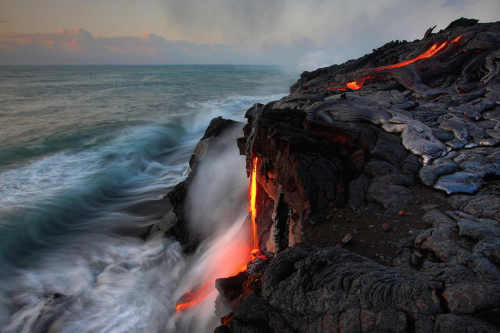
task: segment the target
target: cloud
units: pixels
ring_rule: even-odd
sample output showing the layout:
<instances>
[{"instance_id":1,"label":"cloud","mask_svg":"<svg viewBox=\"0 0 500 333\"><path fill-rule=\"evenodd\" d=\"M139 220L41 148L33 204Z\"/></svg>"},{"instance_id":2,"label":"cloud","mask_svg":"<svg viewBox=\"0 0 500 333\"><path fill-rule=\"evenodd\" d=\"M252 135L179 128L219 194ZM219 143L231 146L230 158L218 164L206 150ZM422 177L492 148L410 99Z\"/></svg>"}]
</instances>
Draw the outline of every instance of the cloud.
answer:
<instances>
[{"instance_id":1,"label":"cloud","mask_svg":"<svg viewBox=\"0 0 500 333\"><path fill-rule=\"evenodd\" d=\"M336 59L332 55L327 53L323 51L318 51L314 52L310 52L305 55L300 61L297 67L298 72L308 71L312 71L318 68L321 68L329 66L334 63Z\"/></svg>"},{"instance_id":2,"label":"cloud","mask_svg":"<svg viewBox=\"0 0 500 333\"><path fill-rule=\"evenodd\" d=\"M180 36L184 36L191 41L198 38L202 40L223 40L228 44L249 45L264 40L275 32L280 30L278 26L284 14L283 9L287 7L285 2L277 0L254 0L250 1L216 0L201 1L195 0L165 0L165 7L166 21L169 30Z\"/></svg>"},{"instance_id":3,"label":"cloud","mask_svg":"<svg viewBox=\"0 0 500 333\"><path fill-rule=\"evenodd\" d=\"M330 55L330 59L340 62L359 57L392 40L413 40L422 37L429 27L437 25L437 30L444 28L452 21L464 15L464 11L471 17L486 21L496 19L495 14L500 8L499 0L442 0L438 1L430 0L413 1L409 0L348 1L332 0L261 0L245 1L223 0L209 0L201 2L196 0L165 0L165 9L167 34L189 40L213 40L238 46L242 50L246 46L248 53L266 60L270 63L294 65L303 62L307 54L318 50Z\"/></svg>"},{"instance_id":4,"label":"cloud","mask_svg":"<svg viewBox=\"0 0 500 333\"><path fill-rule=\"evenodd\" d=\"M441 8L451 7L455 7L459 9L460 10L464 10L466 5L469 3L469 0L445 0L441 6Z\"/></svg>"},{"instance_id":5,"label":"cloud","mask_svg":"<svg viewBox=\"0 0 500 333\"><path fill-rule=\"evenodd\" d=\"M0 20L0 23L11 23L9 22L4 20Z\"/></svg>"},{"instance_id":6,"label":"cloud","mask_svg":"<svg viewBox=\"0 0 500 333\"><path fill-rule=\"evenodd\" d=\"M329 0L257 0L247 1L225 0L154 0L155 4L163 3L154 9L162 14L158 30L139 37L95 37L83 29L62 30L51 33L0 35L0 63L15 63L21 59L25 62L74 63L179 64L189 63L208 64L276 64L309 69L313 67L342 62L362 56L392 40L414 40L422 37L428 28L437 25L436 31L443 29L452 21L464 15L485 22L499 19L494 15L500 11L500 2L496 0L423 0L419 1L405 0L351 1Z\"/></svg>"},{"instance_id":7,"label":"cloud","mask_svg":"<svg viewBox=\"0 0 500 333\"><path fill-rule=\"evenodd\" d=\"M0 64L175 64L208 63L218 64L225 63L243 63L248 60L235 50L233 46L218 44L209 45L203 44L196 44L185 41L169 41L153 33L146 33L141 37L94 37L87 31L81 28L74 28L70 30L62 29L53 33L44 33L0 35Z\"/></svg>"}]
</instances>

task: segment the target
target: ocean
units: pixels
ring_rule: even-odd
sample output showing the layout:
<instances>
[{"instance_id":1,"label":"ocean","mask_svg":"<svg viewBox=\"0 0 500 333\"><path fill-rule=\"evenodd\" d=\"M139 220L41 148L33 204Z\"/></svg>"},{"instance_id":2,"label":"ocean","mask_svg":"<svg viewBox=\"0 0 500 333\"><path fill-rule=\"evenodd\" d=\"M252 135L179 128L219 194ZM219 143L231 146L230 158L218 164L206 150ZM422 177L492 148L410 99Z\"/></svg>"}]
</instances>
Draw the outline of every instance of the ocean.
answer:
<instances>
[{"instance_id":1,"label":"ocean","mask_svg":"<svg viewBox=\"0 0 500 333\"><path fill-rule=\"evenodd\" d=\"M209 261L210 246L220 241L213 238L192 257L185 257L177 241L166 239L147 244L139 237L168 210L167 192L187 176L189 158L211 119L218 116L244 122L244 112L256 102L266 103L288 94L288 87L296 81L296 74L274 66L10 66L0 67L0 332L194 332L211 331L217 324L213 314L213 303L207 303L203 312L192 311L190 315L175 313L175 302L184 291L205 279L200 271ZM236 157L232 165L223 154L218 158L228 165L244 166L244 156ZM247 182L243 166L234 176L238 184ZM223 168L214 164L211 168Z\"/></svg>"}]
</instances>

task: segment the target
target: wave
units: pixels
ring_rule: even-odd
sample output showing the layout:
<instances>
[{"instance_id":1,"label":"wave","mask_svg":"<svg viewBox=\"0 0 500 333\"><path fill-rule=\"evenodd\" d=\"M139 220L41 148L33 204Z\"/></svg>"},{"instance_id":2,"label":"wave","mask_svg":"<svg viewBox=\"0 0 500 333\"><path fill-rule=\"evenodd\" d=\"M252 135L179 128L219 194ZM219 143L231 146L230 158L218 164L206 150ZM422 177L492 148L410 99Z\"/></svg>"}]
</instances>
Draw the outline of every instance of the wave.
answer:
<instances>
[{"instance_id":1,"label":"wave","mask_svg":"<svg viewBox=\"0 0 500 333\"><path fill-rule=\"evenodd\" d=\"M76 147L35 160L17 168L0 173L0 324L1 332L16 332L29 328L36 332L52 327L56 332L162 332L166 326L171 331L190 331L194 327L189 323L196 315L206 318L194 325L198 328L213 320L213 305L205 306L203 315L194 313L187 319L174 313L175 301L191 287L207 278L200 269L210 267L214 271L214 256L223 262L221 244L229 244L243 223L241 217L227 223L237 223L235 228L224 242L212 238L204 245L206 249L187 264L178 243L165 239L146 244L140 237L161 217L157 211L167 212L168 204L164 194L186 177L189 158L210 120L217 115L241 121L245 110L254 103L276 99L279 95L264 96L235 96L187 105L190 111L180 116L172 116L162 123L141 125L120 130L109 139L86 148ZM227 207L232 200L222 200L231 214L241 210L241 200L237 209ZM244 167L232 169L243 170L238 185L245 182ZM44 320L37 319L42 313ZM232 246L225 245L226 251Z\"/></svg>"}]
</instances>

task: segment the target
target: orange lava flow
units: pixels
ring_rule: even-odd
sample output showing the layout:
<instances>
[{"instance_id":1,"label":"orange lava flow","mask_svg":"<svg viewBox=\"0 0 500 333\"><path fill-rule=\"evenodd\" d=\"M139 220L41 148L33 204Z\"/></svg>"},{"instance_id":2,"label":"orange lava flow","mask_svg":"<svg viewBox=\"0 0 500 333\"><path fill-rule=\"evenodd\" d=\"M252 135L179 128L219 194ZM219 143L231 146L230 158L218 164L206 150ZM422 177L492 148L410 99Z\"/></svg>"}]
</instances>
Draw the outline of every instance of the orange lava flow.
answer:
<instances>
[{"instance_id":1,"label":"orange lava flow","mask_svg":"<svg viewBox=\"0 0 500 333\"><path fill-rule=\"evenodd\" d=\"M205 284L194 293L187 293L182 296L179 300L176 305L176 310L183 310L196 304L205 298L215 290L214 286L215 286L214 280Z\"/></svg>"},{"instance_id":2,"label":"orange lava flow","mask_svg":"<svg viewBox=\"0 0 500 333\"><path fill-rule=\"evenodd\" d=\"M420 60L432 57L442 50L450 45L450 44L458 42L463 36L459 36L452 41L448 40L440 44L438 43L433 44L427 51L420 55L412 59L401 62L391 65L379 67L372 69L374 71L380 71L397 68L403 67ZM360 79L353 80L346 83L347 88L355 90L360 89L363 85L366 79L371 77L369 75L368 77L364 77Z\"/></svg>"},{"instance_id":3,"label":"orange lava flow","mask_svg":"<svg viewBox=\"0 0 500 333\"><path fill-rule=\"evenodd\" d=\"M257 211L256 203L257 189L257 183L256 176L257 170L258 158L256 157L253 162L252 169L251 181L250 186L250 202L249 211L251 215L252 229L251 231L252 235L252 244L254 249L258 249L258 244L257 227L256 223Z\"/></svg>"},{"instance_id":4,"label":"orange lava flow","mask_svg":"<svg viewBox=\"0 0 500 333\"><path fill-rule=\"evenodd\" d=\"M192 307L207 297L216 290L215 287L215 283L216 282L212 281L205 284L196 291L192 293L189 292L184 294L176 303L176 310L179 311ZM248 264L240 266L233 271L231 275L237 275L238 273L246 271ZM267 258L259 253L259 256L267 260Z\"/></svg>"},{"instance_id":5,"label":"orange lava flow","mask_svg":"<svg viewBox=\"0 0 500 333\"><path fill-rule=\"evenodd\" d=\"M409 60L398 63L397 64L380 67L373 69L376 71L380 71L388 69L392 69L402 67L410 64L422 59L430 58L445 48L450 44L449 40L438 45L438 43L433 44L430 49L429 49L424 53L419 56ZM455 38L452 42L458 42L462 36L458 36L460 37Z\"/></svg>"},{"instance_id":6,"label":"orange lava flow","mask_svg":"<svg viewBox=\"0 0 500 333\"><path fill-rule=\"evenodd\" d=\"M351 81L346 83L346 87L350 89L356 90L361 88L363 86L365 79L366 78L362 78L362 79L358 84L357 80Z\"/></svg>"}]
</instances>

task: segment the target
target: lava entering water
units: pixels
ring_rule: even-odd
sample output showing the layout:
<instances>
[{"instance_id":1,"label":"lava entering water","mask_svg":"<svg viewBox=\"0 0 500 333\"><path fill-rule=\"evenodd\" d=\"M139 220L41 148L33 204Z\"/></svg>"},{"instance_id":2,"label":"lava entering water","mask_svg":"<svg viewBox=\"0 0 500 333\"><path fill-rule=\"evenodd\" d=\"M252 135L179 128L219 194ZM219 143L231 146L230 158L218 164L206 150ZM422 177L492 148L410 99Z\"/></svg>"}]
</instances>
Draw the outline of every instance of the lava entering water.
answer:
<instances>
[{"instance_id":1,"label":"lava entering water","mask_svg":"<svg viewBox=\"0 0 500 333\"><path fill-rule=\"evenodd\" d=\"M203 286L193 293L187 293L182 296L178 301L176 305L176 310L183 310L196 304L205 298L213 292L215 283L212 281L203 285Z\"/></svg>"},{"instance_id":2,"label":"lava entering water","mask_svg":"<svg viewBox=\"0 0 500 333\"><path fill-rule=\"evenodd\" d=\"M257 196L257 179L256 181L257 168L259 161L257 157L253 161L251 179L249 189L249 196L250 201L249 210L251 217L252 224L251 225L251 232L253 249L250 254L249 262L253 262L256 258L268 259L258 250L258 241L256 220L257 216L256 200ZM205 284L194 292L185 293L176 303L176 310L183 310L191 307L197 304L207 297L213 292L215 291L215 282L212 281ZM246 265L240 266L235 269L232 274L233 275L246 271L248 264Z\"/></svg>"}]
</instances>

